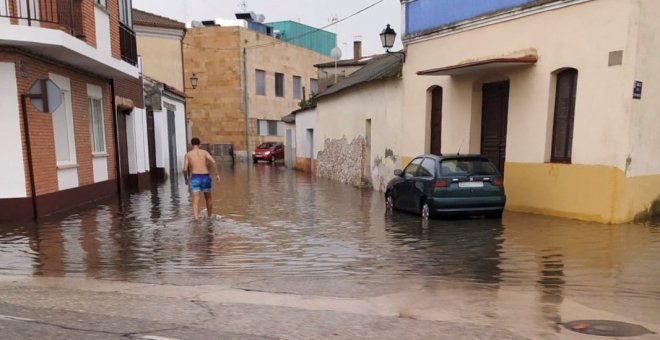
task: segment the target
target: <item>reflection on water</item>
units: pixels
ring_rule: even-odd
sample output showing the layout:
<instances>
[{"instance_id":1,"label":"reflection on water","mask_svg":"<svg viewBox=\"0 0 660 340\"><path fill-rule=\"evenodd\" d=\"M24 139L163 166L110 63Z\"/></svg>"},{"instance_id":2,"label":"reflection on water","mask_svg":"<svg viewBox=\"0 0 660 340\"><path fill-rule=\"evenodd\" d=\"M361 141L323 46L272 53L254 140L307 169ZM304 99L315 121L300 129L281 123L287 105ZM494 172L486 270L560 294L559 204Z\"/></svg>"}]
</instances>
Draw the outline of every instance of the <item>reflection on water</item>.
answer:
<instances>
[{"instance_id":1,"label":"reflection on water","mask_svg":"<svg viewBox=\"0 0 660 340\"><path fill-rule=\"evenodd\" d=\"M529 215L508 213L502 221L489 219L437 220L423 222L416 216L397 212L387 213L380 193L317 179L276 166L261 164L255 166L223 164L221 184L214 189L215 209L223 217L219 220L191 222L189 195L182 181L173 180L149 190L129 195L120 203L114 200L64 216L53 216L34 223L0 225L0 274L59 276L79 276L124 280L139 280L145 278L199 277L208 278L247 275L267 276L346 277L383 279L410 276L481 283L488 285L520 287L537 291L545 318L558 322L558 307L567 294L607 295L623 299L660 299L660 275L656 275L660 261L660 223L616 225L612 226Z\"/></svg>"}]
</instances>

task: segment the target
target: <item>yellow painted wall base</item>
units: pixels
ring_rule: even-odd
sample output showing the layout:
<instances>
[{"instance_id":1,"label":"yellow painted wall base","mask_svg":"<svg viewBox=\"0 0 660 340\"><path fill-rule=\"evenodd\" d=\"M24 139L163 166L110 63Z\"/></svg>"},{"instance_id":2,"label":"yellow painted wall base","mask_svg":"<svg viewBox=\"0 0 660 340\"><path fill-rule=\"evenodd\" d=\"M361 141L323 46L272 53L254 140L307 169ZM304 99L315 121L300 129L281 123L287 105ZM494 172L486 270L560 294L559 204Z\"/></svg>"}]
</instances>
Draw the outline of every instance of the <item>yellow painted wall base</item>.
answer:
<instances>
[{"instance_id":1,"label":"yellow painted wall base","mask_svg":"<svg viewBox=\"0 0 660 340\"><path fill-rule=\"evenodd\" d=\"M622 223L632 221L637 214L648 209L652 202L660 196L660 175L627 178L624 172L617 167L547 163L543 164L506 162L505 167L505 188L507 195L507 210L536 213L603 223Z\"/></svg>"}]
</instances>

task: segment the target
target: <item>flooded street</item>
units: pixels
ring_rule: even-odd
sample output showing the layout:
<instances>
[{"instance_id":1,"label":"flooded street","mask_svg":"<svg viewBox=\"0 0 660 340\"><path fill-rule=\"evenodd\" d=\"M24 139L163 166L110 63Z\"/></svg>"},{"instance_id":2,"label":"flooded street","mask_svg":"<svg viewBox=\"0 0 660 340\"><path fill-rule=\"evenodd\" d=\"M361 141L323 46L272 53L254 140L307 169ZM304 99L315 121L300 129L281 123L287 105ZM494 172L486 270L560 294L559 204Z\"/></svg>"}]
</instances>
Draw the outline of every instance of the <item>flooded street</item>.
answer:
<instances>
[{"instance_id":1,"label":"flooded street","mask_svg":"<svg viewBox=\"0 0 660 340\"><path fill-rule=\"evenodd\" d=\"M277 291L295 290L299 293L339 296L376 295L381 287L416 285L423 294L420 300L433 299L437 286L449 292L456 287L471 287L469 291L442 298L442 305L457 299L488 295L490 305L505 301L499 308L519 308L518 312L535 314L552 334L552 324L590 315L579 315L573 303L626 316L637 323L660 324L660 223L606 225L507 212L501 220L479 218L423 221L417 216L399 212L387 213L381 193L318 179L276 165L221 165L221 183L214 188L215 211L222 219L192 222L188 192L183 181L169 181L151 190L132 194L120 204L115 199L63 215L45 218L37 222L0 224L0 275L48 277L89 278L117 281L180 284L210 284L248 278L286 281ZM473 318L499 318L484 312ZM498 309L492 306L481 306L485 310Z\"/></svg>"}]
</instances>

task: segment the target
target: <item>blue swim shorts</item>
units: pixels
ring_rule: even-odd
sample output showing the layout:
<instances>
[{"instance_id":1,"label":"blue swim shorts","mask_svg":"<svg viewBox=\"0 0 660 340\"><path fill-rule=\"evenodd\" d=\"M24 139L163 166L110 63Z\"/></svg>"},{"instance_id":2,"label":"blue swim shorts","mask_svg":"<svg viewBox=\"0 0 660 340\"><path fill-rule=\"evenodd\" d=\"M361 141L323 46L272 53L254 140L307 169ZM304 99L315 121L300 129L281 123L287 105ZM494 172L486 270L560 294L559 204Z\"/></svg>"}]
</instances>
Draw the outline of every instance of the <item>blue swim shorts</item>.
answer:
<instances>
[{"instance_id":1,"label":"blue swim shorts","mask_svg":"<svg viewBox=\"0 0 660 340\"><path fill-rule=\"evenodd\" d=\"M191 192L210 192L212 185L212 180L210 174L192 174L189 183Z\"/></svg>"}]
</instances>

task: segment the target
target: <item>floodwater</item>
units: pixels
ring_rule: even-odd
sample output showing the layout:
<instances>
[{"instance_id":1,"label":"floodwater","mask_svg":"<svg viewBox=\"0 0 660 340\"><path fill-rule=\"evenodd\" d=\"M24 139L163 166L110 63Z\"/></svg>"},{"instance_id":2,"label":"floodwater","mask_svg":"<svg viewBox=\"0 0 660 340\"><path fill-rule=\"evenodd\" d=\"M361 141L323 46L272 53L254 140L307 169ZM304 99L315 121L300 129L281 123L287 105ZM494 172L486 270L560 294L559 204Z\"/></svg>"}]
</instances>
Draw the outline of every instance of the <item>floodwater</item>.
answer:
<instances>
[{"instance_id":1,"label":"floodwater","mask_svg":"<svg viewBox=\"0 0 660 340\"><path fill-rule=\"evenodd\" d=\"M121 203L115 199L93 205L72 213L44 218L37 223L31 222L0 224L0 274L66 277L71 276L133 281L176 278L203 279L249 276L269 277L348 278L386 281L391 279L410 277L537 290L548 302L569 295L586 295L626 305L644 304L660 310L660 223L609 225L506 212L502 220L476 218L422 221L416 216L399 212L385 212L382 194L320 179L268 164L221 165L221 183L214 188L215 213L222 215L219 220L191 221L189 194L182 180L172 180L146 191L130 194Z\"/></svg>"}]
</instances>

